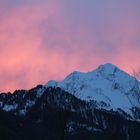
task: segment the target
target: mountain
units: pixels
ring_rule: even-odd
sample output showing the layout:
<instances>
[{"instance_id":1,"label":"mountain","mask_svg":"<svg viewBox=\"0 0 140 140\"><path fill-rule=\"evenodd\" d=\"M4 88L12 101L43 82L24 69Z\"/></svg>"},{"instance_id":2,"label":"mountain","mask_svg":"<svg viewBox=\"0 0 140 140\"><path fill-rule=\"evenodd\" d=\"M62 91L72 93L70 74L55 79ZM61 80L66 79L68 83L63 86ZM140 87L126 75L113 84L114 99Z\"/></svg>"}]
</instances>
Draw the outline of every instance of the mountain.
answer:
<instances>
[{"instance_id":1,"label":"mountain","mask_svg":"<svg viewBox=\"0 0 140 140\"><path fill-rule=\"evenodd\" d=\"M140 94L139 89L140 85L138 81L133 77L122 71L115 66L111 64L100 65L96 70L86 73L74 72L68 76L61 82L51 81L44 85L39 85L29 90L17 90L13 93L0 93L0 140L27 140L31 139L38 140L85 140L85 139L92 140L140 140L140 111L139 98Z\"/></svg>"},{"instance_id":2,"label":"mountain","mask_svg":"<svg viewBox=\"0 0 140 140\"><path fill-rule=\"evenodd\" d=\"M108 110L119 111L120 113L127 114L127 118L135 120L140 121L140 82L138 82L135 78L124 72L115 66L111 64L107 63L98 67L97 69L87 73L83 73L79 72L76 71L67 76L63 81L59 82L53 81L49 81L46 85L46 87L59 87L68 92L71 93L77 97L77 98L88 101L95 101L97 105L97 108L100 108Z\"/></svg>"},{"instance_id":3,"label":"mountain","mask_svg":"<svg viewBox=\"0 0 140 140\"><path fill-rule=\"evenodd\" d=\"M116 112L111 111L107 111L103 109L96 109L96 105L92 103L80 100L73 95L65 91L60 88L54 88L50 87L46 88L40 96L38 96L39 91L44 87L40 85L28 91L17 91L12 94L2 94L0 98L4 106L6 105L8 109L4 111L6 109L1 107L0 112L0 136L1 140L31 140L29 139L39 140L86 140L84 139L93 140L140 140L140 123L135 121L128 120Z\"/></svg>"}]
</instances>

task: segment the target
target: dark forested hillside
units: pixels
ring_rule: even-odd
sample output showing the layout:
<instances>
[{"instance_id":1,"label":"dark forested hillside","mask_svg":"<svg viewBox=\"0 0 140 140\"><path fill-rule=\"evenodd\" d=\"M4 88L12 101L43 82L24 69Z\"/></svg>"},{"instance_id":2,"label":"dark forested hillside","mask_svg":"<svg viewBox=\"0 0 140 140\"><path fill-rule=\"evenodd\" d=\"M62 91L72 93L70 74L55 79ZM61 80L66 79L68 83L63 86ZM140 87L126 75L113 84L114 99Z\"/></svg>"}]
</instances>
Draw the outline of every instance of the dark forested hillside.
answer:
<instances>
[{"instance_id":1,"label":"dark forested hillside","mask_svg":"<svg viewBox=\"0 0 140 140\"><path fill-rule=\"evenodd\" d=\"M86 140L84 139L93 140L140 140L140 123L128 120L127 120L117 112L110 111L106 111L102 109L96 109L94 104L88 102L82 101L74 96L64 91L59 88L49 88L45 89L40 97L36 96L38 89L43 87L39 86L27 92L19 91L9 95L5 101L6 102L10 101L14 103L13 97L16 101L17 105L19 100L20 107L18 109L7 112L0 110L0 139L3 140L32 140L30 139L39 140ZM36 102L32 106L28 107L25 114L20 114L19 111L20 108L23 108L22 105L25 106L23 102L27 101L27 99ZM2 102L2 96L1 99Z\"/></svg>"}]
</instances>

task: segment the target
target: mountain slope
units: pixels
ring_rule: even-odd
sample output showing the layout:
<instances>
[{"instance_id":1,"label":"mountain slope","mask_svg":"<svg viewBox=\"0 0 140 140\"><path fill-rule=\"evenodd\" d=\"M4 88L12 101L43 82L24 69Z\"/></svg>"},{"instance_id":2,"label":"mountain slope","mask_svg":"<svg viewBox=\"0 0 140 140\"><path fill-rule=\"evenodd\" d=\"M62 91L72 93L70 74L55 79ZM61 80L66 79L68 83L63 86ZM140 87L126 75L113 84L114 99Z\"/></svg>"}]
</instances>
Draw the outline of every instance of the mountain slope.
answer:
<instances>
[{"instance_id":1,"label":"mountain slope","mask_svg":"<svg viewBox=\"0 0 140 140\"><path fill-rule=\"evenodd\" d=\"M44 85L39 85L33 89L27 90L17 90L13 93L0 93L0 136L1 140L27 140L31 139L38 140L42 139L43 140L86 140L84 139L93 140L139 140L140 138L140 92L140 83L133 77L122 71L115 66L110 64L100 65L96 70L86 73L74 72L68 76L61 82L51 81Z\"/></svg>"},{"instance_id":2,"label":"mountain slope","mask_svg":"<svg viewBox=\"0 0 140 140\"><path fill-rule=\"evenodd\" d=\"M17 113L20 108L16 110L7 111L5 112L0 109L0 132L1 130L0 136L1 140L30 140L28 139L41 140L83 140L87 139L90 140L140 140L140 123L132 121L127 120L115 112L106 111L101 109L96 109L94 105L88 102L82 101L74 96L66 92L59 88L50 88L45 89L40 97L37 97L34 105L30 106L29 110L26 110L26 114L22 115ZM10 99L14 102L13 98L13 95L18 97L21 95L26 99L34 100L33 94L37 95L38 91L41 86L32 89L26 93L26 97L23 96L23 92L18 91L18 93L15 93L7 98ZM18 105L19 104L22 106L19 99Z\"/></svg>"},{"instance_id":3,"label":"mountain slope","mask_svg":"<svg viewBox=\"0 0 140 140\"><path fill-rule=\"evenodd\" d=\"M49 87L59 87L68 92L83 100L90 101L96 101L97 103L97 107L99 108L103 108L107 110L109 110L113 109L114 111L118 111L121 113L126 113L131 117L128 117L135 120L139 120L140 118L139 112L140 108L140 83L133 77L124 72L115 66L111 64L105 64L100 66L95 70L87 73L75 72L74 72L67 76L63 81L59 82L54 81L50 81L44 86Z\"/></svg>"}]
</instances>

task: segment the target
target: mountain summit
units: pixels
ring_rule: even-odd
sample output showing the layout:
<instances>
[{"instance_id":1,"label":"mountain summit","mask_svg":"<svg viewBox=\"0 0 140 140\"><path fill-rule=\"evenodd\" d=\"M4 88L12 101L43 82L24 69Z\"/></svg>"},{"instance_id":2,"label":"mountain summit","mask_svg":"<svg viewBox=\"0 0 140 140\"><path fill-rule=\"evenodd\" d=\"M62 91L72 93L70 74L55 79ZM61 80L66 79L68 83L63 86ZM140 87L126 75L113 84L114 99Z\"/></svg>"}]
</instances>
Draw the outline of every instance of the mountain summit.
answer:
<instances>
[{"instance_id":1,"label":"mountain summit","mask_svg":"<svg viewBox=\"0 0 140 140\"><path fill-rule=\"evenodd\" d=\"M58 82L54 81L50 81L45 85L39 85L29 90L16 90L13 94L9 93L0 93L0 136L1 140L26 140L30 139L39 140L86 140L84 139L93 140L140 140L140 83L133 77L124 72L115 66L111 64L106 64L100 66L95 70L85 73L78 72L76 71L67 76L63 81Z\"/></svg>"},{"instance_id":2,"label":"mountain summit","mask_svg":"<svg viewBox=\"0 0 140 140\"><path fill-rule=\"evenodd\" d=\"M49 87L59 87L68 92L71 93L80 99L88 101L95 101L98 108L100 108L108 110L118 111L121 113L125 113L132 117L132 118L136 120L140 118L135 114L138 114L134 111L140 109L140 83L133 77L121 70L117 67L111 64L107 63L108 64L101 65L96 69L90 72L84 73L78 72L76 71L67 76L64 80L59 82L54 81L50 81L44 86Z\"/></svg>"}]
</instances>

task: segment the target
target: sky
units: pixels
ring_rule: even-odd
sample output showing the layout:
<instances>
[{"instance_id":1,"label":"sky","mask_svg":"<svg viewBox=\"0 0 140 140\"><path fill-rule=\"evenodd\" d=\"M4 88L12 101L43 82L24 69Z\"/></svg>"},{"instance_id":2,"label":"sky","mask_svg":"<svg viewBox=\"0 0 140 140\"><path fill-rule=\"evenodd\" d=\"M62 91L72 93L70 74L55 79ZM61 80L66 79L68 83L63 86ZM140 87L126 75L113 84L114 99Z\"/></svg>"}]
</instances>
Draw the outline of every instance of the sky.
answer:
<instances>
[{"instance_id":1,"label":"sky","mask_svg":"<svg viewBox=\"0 0 140 140\"><path fill-rule=\"evenodd\" d=\"M29 89L39 84L43 84L52 79L57 80L62 80L67 75L73 71L77 70L78 71L85 72L93 70L103 63L111 63L119 67L123 70L131 74L133 69L137 69L140 65L140 61L139 57L140 51L140 0L66 0L13 0L15 1L7 0L0 0L0 92L5 91L13 91L16 89Z\"/></svg>"}]
</instances>

